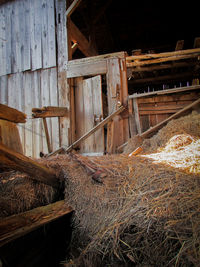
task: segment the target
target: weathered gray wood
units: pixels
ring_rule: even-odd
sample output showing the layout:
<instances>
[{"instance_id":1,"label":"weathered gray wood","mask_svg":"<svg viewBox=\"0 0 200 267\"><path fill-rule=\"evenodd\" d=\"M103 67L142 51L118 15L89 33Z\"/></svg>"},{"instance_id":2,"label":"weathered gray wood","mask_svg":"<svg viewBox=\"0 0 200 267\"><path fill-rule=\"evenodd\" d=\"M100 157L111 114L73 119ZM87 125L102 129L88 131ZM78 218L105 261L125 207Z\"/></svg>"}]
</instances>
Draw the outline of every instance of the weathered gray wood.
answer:
<instances>
[{"instance_id":1,"label":"weathered gray wood","mask_svg":"<svg viewBox=\"0 0 200 267\"><path fill-rule=\"evenodd\" d=\"M141 134L141 127L139 113L137 99L133 99L133 104L135 119L136 125L138 134Z\"/></svg>"},{"instance_id":2,"label":"weathered gray wood","mask_svg":"<svg viewBox=\"0 0 200 267\"><path fill-rule=\"evenodd\" d=\"M6 27L6 74L10 74L11 72L11 14L12 10L10 5L9 3L4 6L5 7L6 21L5 23Z\"/></svg>"},{"instance_id":3,"label":"weathered gray wood","mask_svg":"<svg viewBox=\"0 0 200 267\"><path fill-rule=\"evenodd\" d=\"M65 14L66 10L66 2L57 0L55 1L56 13L57 35L57 57L58 79L58 88L59 102L59 106L66 107L70 110L70 100L69 98L70 94L70 90L66 77L66 63L68 59L68 45L67 47L68 42L66 28L66 23L67 23ZM70 119L68 118L60 118L60 144L68 146L69 144L69 139Z\"/></svg>"},{"instance_id":4,"label":"weathered gray wood","mask_svg":"<svg viewBox=\"0 0 200 267\"><path fill-rule=\"evenodd\" d=\"M42 68L42 55L41 36L41 30L42 32L41 25L42 15L41 2L38 0L34 0L36 1L31 1L30 9L31 7L30 14L30 28L31 34L30 39L31 47L30 45L31 53L31 69L34 70Z\"/></svg>"},{"instance_id":5,"label":"weathered gray wood","mask_svg":"<svg viewBox=\"0 0 200 267\"><path fill-rule=\"evenodd\" d=\"M31 0L25 0L23 1L24 9L24 15L23 13L24 19L24 24L25 22L24 29L24 46L23 51L24 49L24 55L22 59L23 63L23 71L28 70L31 68L30 55L31 57L30 48L30 14L30 4Z\"/></svg>"},{"instance_id":6,"label":"weathered gray wood","mask_svg":"<svg viewBox=\"0 0 200 267\"><path fill-rule=\"evenodd\" d=\"M8 83L8 79L7 75L3 75L5 76L1 76L0 79L0 103L5 104L7 105L8 103L8 89L7 91Z\"/></svg>"},{"instance_id":7,"label":"weathered gray wood","mask_svg":"<svg viewBox=\"0 0 200 267\"><path fill-rule=\"evenodd\" d=\"M6 23L5 14L6 10L5 10L4 6L0 8L0 61L1 59L0 68L0 76L5 75L6 73L6 44L7 40L6 33L6 26L5 21Z\"/></svg>"}]
</instances>

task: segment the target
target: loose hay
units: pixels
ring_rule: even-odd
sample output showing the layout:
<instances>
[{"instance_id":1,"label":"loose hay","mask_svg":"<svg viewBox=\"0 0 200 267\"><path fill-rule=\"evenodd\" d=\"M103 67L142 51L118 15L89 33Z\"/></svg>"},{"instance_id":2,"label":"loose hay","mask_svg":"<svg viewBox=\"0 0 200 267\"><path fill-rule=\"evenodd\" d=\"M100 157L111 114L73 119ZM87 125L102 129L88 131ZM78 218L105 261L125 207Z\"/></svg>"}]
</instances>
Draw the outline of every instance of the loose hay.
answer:
<instances>
[{"instance_id":1,"label":"loose hay","mask_svg":"<svg viewBox=\"0 0 200 267\"><path fill-rule=\"evenodd\" d=\"M19 172L11 171L8 172L4 172L0 173L0 218L8 216L22 212L44 205L48 204L54 201L58 192L50 186L34 181L27 177L28 176Z\"/></svg>"},{"instance_id":2,"label":"loose hay","mask_svg":"<svg viewBox=\"0 0 200 267\"><path fill-rule=\"evenodd\" d=\"M151 153L157 151L157 149L164 147L169 140L174 136L178 134L183 134L188 135L199 138L200 136L200 114L195 111L192 112L192 113L186 116L182 117L178 119L171 120L166 126L159 130L157 134L155 134L152 138L143 140L142 141L141 137L137 136L134 137L129 140L127 145L124 150L124 154L129 154L139 146L142 146L144 152Z\"/></svg>"},{"instance_id":3,"label":"loose hay","mask_svg":"<svg viewBox=\"0 0 200 267\"><path fill-rule=\"evenodd\" d=\"M200 176L187 174L178 169L174 169L163 164L153 164L152 160L140 157L129 158L125 155L105 156L88 158L80 156L84 162L88 162L97 168L105 169L107 176L103 178L103 184L95 183L79 163L74 161L67 154L50 159L49 164L59 164L66 174L66 185L65 196L67 203L75 209L73 237L71 247L71 253L66 262L65 266L188 266L198 266L200 259Z\"/></svg>"}]
</instances>

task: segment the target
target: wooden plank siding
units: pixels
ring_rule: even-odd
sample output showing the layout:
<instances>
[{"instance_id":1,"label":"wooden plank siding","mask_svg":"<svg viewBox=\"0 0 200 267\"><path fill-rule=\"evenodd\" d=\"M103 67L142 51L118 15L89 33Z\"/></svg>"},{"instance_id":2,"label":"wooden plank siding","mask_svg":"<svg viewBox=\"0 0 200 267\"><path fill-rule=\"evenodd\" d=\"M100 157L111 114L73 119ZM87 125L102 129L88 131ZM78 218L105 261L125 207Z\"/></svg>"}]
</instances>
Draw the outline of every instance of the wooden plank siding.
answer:
<instances>
[{"instance_id":1,"label":"wooden plank siding","mask_svg":"<svg viewBox=\"0 0 200 267\"><path fill-rule=\"evenodd\" d=\"M42 119L40 118L32 119L32 108L36 107L40 108L45 105L51 105L58 106L57 76L57 68L51 68L49 69L33 71L27 71L23 73L18 73L7 75L0 77L0 102L9 106L17 109L27 114L27 122L24 124L18 124L19 131L22 144L23 150L26 156L39 157L39 152L48 153L45 134L43 128ZM59 129L58 118L48 118L48 128L50 136L50 141L52 144L54 151L59 147Z\"/></svg>"},{"instance_id":2,"label":"wooden plank siding","mask_svg":"<svg viewBox=\"0 0 200 267\"><path fill-rule=\"evenodd\" d=\"M177 112L199 98L200 96L200 90L198 89L195 91L185 91L173 93L167 95L152 96L148 96L139 98L135 98L128 100L130 101L132 100L137 101L138 111L139 117L138 115L140 126L141 124L141 132L145 132L145 131L163 121L169 117L173 114ZM132 117L128 119L133 121L132 122L132 123L136 123L136 119ZM139 133L137 129L137 133Z\"/></svg>"},{"instance_id":3,"label":"wooden plank siding","mask_svg":"<svg viewBox=\"0 0 200 267\"><path fill-rule=\"evenodd\" d=\"M0 57L1 61L0 68L0 76L8 74L20 72L28 70L34 70L44 68L48 68L56 66L56 53L55 22L55 15L54 0L33 0L35 1L27 0L17 0L15 1L11 1L0 6Z\"/></svg>"}]
</instances>

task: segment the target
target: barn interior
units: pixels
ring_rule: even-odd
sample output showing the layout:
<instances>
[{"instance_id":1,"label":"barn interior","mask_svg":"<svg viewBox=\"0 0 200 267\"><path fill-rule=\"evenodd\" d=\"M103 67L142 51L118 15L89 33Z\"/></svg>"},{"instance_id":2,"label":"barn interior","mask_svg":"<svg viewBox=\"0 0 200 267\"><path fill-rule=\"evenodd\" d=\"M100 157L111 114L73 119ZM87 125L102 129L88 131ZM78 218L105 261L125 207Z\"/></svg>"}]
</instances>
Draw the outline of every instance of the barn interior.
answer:
<instances>
[{"instance_id":1,"label":"barn interior","mask_svg":"<svg viewBox=\"0 0 200 267\"><path fill-rule=\"evenodd\" d=\"M199 81L200 35L197 3L169 3L145 1L81 0L66 1L62 0L18 0L12 1L0 0L0 58L2 62L0 69L0 249L0 266L4 267L65 266L69 267L138 266L199 266L200 256L200 87ZM27 49L25 43L29 43L30 49L29 60L24 60ZM30 42L22 42L23 36L27 36L30 28ZM55 40L49 38L52 32ZM39 42L42 49L38 52ZM37 40L39 31L41 38ZM10 50L12 55L8 61Z\"/></svg>"}]
</instances>

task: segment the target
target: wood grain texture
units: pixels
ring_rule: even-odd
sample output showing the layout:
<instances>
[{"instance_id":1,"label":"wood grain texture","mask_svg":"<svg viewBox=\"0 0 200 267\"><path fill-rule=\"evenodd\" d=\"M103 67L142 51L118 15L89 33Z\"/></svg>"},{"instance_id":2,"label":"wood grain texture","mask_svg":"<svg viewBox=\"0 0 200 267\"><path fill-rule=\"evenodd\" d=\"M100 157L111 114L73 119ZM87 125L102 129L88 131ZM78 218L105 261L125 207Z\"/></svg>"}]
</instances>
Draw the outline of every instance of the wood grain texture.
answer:
<instances>
[{"instance_id":1,"label":"wood grain texture","mask_svg":"<svg viewBox=\"0 0 200 267\"><path fill-rule=\"evenodd\" d=\"M10 216L5 218L0 221L0 247L34 230L63 216L72 212L74 210L63 201L65 200L62 200L48 205L36 208L26 212Z\"/></svg>"}]
</instances>

